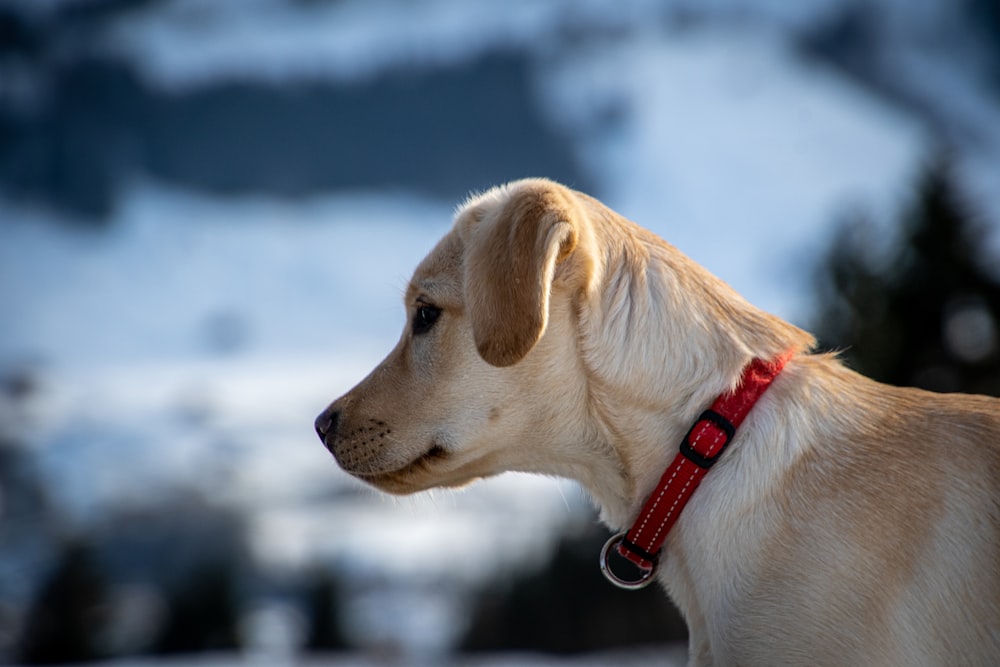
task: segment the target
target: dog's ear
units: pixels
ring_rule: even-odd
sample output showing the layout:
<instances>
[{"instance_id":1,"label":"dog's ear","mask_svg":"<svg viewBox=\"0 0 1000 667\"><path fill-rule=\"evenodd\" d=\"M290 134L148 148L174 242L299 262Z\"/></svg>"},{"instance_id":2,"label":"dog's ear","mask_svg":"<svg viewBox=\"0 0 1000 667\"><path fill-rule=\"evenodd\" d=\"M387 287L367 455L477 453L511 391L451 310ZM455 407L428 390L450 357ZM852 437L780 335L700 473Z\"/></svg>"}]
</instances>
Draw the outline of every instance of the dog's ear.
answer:
<instances>
[{"instance_id":1,"label":"dog's ear","mask_svg":"<svg viewBox=\"0 0 1000 667\"><path fill-rule=\"evenodd\" d=\"M521 360L543 335L547 324L550 294L557 267L573 253L578 241L579 223L571 192L551 182L540 181L527 184L521 183L506 192L509 196L496 204L483 206L471 215L465 226L466 248L464 274L467 307L477 348L483 359L494 366L509 366Z\"/></svg>"}]
</instances>

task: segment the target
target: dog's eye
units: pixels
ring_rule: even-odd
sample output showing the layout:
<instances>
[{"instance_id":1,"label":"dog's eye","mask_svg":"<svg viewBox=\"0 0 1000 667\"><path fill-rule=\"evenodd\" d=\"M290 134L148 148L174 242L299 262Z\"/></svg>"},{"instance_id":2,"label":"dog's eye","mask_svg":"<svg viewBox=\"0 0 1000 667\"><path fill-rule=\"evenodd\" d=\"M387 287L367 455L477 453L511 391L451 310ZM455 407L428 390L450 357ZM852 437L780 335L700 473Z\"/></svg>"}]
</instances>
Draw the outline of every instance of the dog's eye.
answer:
<instances>
[{"instance_id":1,"label":"dog's eye","mask_svg":"<svg viewBox=\"0 0 1000 667\"><path fill-rule=\"evenodd\" d=\"M441 314L441 309L427 304L419 304L415 312L413 320L412 329L414 335L418 335L426 333L431 329Z\"/></svg>"}]
</instances>

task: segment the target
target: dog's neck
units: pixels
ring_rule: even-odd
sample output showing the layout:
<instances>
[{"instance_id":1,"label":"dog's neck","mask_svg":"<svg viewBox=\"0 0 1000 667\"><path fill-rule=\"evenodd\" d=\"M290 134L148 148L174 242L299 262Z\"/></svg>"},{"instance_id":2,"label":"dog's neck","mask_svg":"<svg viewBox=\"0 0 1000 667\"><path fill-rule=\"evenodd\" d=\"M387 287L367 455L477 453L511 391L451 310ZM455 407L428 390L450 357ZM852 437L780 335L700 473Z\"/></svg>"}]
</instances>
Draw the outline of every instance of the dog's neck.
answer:
<instances>
[{"instance_id":1,"label":"dog's neck","mask_svg":"<svg viewBox=\"0 0 1000 667\"><path fill-rule=\"evenodd\" d=\"M677 444L697 416L719 395L735 387L745 366L755 357L768 359L788 350L804 351L815 343L809 334L750 305L726 285L659 238L633 228L635 244L615 247L605 258L593 294L581 310L582 346L590 390L591 413L604 440L603 460L596 462L582 481L601 508L602 520L618 530L629 525L676 451Z\"/></svg>"}]
</instances>

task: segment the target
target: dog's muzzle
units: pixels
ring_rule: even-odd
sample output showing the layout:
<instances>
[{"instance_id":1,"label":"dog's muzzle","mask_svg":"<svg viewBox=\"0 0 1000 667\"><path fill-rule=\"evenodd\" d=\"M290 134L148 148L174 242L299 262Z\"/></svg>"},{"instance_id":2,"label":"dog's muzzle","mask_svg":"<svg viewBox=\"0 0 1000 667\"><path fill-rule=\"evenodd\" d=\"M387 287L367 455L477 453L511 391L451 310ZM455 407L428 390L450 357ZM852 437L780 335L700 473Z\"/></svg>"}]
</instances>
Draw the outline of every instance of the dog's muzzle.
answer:
<instances>
[{"instance_id":1,"label":"dog's muzzle","mask_svg":"<svg viewBox=\"0 0 1000 667\"><path fill-rule=\"evenodd\" d=\"M339 413L330 406L317 417L314 423L315 430L321 441L328 450L333 453L332 443L335 439L339 417Z\"/></svg>"}]
</instances>

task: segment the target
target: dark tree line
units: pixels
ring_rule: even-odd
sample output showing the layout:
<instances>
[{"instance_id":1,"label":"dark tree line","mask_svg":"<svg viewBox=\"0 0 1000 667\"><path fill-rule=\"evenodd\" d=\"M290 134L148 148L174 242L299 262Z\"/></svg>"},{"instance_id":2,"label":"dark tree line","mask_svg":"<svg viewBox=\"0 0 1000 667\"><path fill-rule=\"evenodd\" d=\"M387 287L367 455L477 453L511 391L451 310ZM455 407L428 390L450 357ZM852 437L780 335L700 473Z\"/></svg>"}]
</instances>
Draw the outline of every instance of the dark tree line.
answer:
<instances>
[{"instance_id":1,"label":"dark tree line","mask_svg":"<svg viewBox=\"0 0 1000 667\"><path fill-rule=\"evenodd\" d=\"M341 627L342 594L338 574L330 568L313 568L287 580L272 580L249 560L243 519L234 512L207 504L175 499L147 509L124 508L85 530L69 530L45 498L40 479L21 447L0 437L0 536L2 544L39 542L29 554L0 551L0 564L7 570L23 569L24 560L43 554L50 563L42 569L18 620L0 616L0 629L4 643L0 645L0 664L67 664L112 659L127 655L174 655L243 649L247 638L240 631L249 602L257 598L280 598L300 608L306 624L303 649L313 651L343 650L351 646ZM146 620L149 626L137 635L117 625L135 626L135 620L122 617L131 612L121 606L120 591L139 587L155 597L157 613ZM10 579L0 577L0 603L13 603Z\"/></svg>"},{"instance_id":2,"label":"dark tree line","mask_svg":"<svg viewBox=\"0 0 1000 667\"><path fill-rule=\"evenodd\" d=\"M607 537L606 532L595 525L578 535L564 535L550 561L536 569L516 574L505 580L499 580L482 593L470 626L460 647L464 651L536 651L568 654L647 644L652 645L686 640L687 629L678 611L656 585L637 591L625 591L615 588L605 580L598 567L598 555Z\"/></svg>"},{"instance_id":3,"label":"dark tree line","mask_svg":"<svg viewBox=\"0 0 1000 667\"><path fill-rule=\"evenodd\" d=\"M106 639L114 632L113 588L120 575L100 555L103 545L96 540L82 538L67 543L48 577L43 582L28 611L14 656L17 664L66 664L116 658L125 655L197 654L205 652L234 651L243 648L245 638L240 635L241 616L246 598L245 574L229 560L200 556L170 584L147 581L163 597L164 615L146 645L124 650L110 645ZM284 591L284 595L300 601L307 623L304 649L311 651L343 650L351 646L341 629L340 612L342 597L336 577L325 569L307 573ZM234 560L240 560L241 554L233 553Z\"/></svg>"},{"instance_id":4,"label":"dark tree line","mask_svg":"<svg viewBox=\"0 0 1000 667\"><path fill-rule=\"evenodd\" d=\"M979 218L958 192L946 159L932 164L921 177L910 205L903 212L896 229L888 232L899 236L891 246L884 242L885 233L870 220L855 219L845 223L819 268L817 316L813 328L824 346L841 351L846 361L858 371L889 384L915 386L937 391L956 391L1000 395L1000 259L988 244L990 234L1000 233L996 225Z\"/></svg>"}]
</instances>

